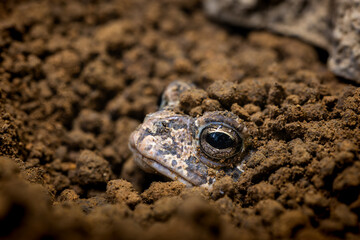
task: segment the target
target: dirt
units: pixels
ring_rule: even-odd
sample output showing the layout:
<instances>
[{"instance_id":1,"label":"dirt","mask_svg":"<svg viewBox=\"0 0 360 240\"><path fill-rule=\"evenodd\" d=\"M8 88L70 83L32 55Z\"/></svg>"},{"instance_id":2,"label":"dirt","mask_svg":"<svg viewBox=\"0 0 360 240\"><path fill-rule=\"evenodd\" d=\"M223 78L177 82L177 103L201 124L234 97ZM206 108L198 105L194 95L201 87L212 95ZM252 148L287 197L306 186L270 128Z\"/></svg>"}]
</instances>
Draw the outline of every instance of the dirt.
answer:
<instances>
[{"instance_id":1,"label":"dirt","mask_svg":"<svg viewBox=\"0 0 360 240\"><path fill-rule=\"evenodd\" d=\"M195 0L171 0L154 1L136 0L80 1L5 1L0 4L0 128L1 135L0 156L0 239L9 239L271 239L359 239L360 189L360 87L337 78L327 70L324 59L318 57L318 51L311 46L298 40L261 32L255 32L213 23L204 16L200 2ZM232 111L243 119L252 137L250 146L254 152L246 165L245 172L235 184L229 177L220 178L210 192L198 187L187 188L180 183L145 173L135 166L128 146L128 137L147 114L156 111L161 93L167 84L176 79L191 81L202 89L193 93L185 92L181 97L182 112L195 116L221 109Z\"/></svg>"}]
</instances>

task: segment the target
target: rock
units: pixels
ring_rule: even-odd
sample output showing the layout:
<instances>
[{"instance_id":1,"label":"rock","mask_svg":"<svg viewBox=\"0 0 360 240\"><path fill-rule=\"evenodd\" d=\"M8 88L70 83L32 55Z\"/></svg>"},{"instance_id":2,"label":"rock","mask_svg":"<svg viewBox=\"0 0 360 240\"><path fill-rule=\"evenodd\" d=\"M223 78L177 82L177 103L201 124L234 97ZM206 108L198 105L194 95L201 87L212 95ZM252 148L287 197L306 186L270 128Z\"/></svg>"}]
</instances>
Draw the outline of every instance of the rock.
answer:
<instances>
[{"instance_id":1,"label":"rock","mask_svg":"<svg viewBox=\"0 0 360 240\"><path fill-rule=\"evenodd\" d=\"M310 0L266 1L252 0L246 1L230 0L226 1L216 0L204 0L204 7L206 14L212 18L238 26L250 28L265 29L289 36L297 37L316 46L323 48L329 52L328 66L331 71L337 75L354 81L360 83L360 19L360 1L340 0Z\"/></svg>"},{"instance_id":2,"label":"rock","mask_svg":"<svg viewBox=\"0 0 360 240\"><path fill-rule=\"evenodd\" d=\"M329 48L329 38L330 33L329 24L331 20L329 14L330 0L317 0L319 1L303 0L273 1L264 1L254 0L246 1L230 0L226 1L216 0L205 0L204 6L206 12L210 17L236 25L246 27L262 29L263 28L286 35L298 37L323 48Z\"/></svg>"},{"instance_id":3,"label":"rock","mask_svg":"<svg viewBox=\"0 0 360 240\"><path fill-rule=\"evenodd\" d=\"M328 62L328 66L335 74L348 79L352 79L359 83L360 83L360 22L360 0L343 0L341 1L336 1L334 9L338 9L337 10L334 16L333 44L330 52L331 56Z\"/></svg>"}]
</instances>

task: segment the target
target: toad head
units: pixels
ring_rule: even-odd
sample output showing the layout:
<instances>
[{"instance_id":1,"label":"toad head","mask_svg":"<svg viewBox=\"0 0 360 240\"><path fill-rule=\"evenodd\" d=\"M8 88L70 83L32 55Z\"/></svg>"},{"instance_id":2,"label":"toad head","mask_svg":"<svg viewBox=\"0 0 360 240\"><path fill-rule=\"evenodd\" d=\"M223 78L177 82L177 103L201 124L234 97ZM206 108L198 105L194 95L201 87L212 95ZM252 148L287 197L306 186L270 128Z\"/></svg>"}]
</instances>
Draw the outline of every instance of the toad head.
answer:
<instances>
[{"instance_id":1,"label":"toad head","mask_svg":"<svg viewBox=\"0 0 360 240\"><path fill-rule=\"evenodd\" d=\"M199 117L192 117L186 114L181 114L174 110L179 107L179 97L182 92L196 87L194 85L180 81L177 81L170 84L166 89L162 97L162 102L159 111L147 115L142 124L131 134L130 139L129 146L134 155L135 162L143 169L148 172L156 172L183 183L189 186L202 186L206 188L210 188L218 176L229 175L235 180L238 179L243 170L242 167L247 154L248 137L247 130L242 121L234 114L228 111L219 111L207 112Z\"/></svg>"}]
</instances>

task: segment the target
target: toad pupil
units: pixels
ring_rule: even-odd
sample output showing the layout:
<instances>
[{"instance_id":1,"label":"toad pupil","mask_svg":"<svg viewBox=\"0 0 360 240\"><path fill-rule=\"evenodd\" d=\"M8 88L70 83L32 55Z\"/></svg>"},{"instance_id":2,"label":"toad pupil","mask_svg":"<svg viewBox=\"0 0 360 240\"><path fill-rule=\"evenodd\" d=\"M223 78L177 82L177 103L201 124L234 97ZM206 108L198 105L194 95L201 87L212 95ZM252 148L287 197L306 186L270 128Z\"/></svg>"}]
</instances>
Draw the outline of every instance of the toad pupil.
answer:
<instances>
[{"instance_id":1,"label":"toad pupil","mask_svg":"<svg viewBox=\"0 0 360 240\"><path fill-rule=\"evenodd\" d=\"M206 141L213 147L219 149L225 149L234 146L235 142L228 134L221 132L210 132L212 133L208 133L206 137Z\"/></svg>"}]
</instances>

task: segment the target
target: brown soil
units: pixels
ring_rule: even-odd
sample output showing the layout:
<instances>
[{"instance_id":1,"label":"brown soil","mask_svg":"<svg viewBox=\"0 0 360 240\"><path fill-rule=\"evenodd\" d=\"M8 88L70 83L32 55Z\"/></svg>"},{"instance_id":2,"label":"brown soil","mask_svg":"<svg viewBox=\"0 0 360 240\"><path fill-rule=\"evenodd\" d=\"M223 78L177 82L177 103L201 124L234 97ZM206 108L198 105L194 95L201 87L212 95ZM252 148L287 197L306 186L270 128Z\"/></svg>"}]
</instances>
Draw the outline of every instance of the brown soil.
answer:
<instances>
[{"instance_id":1,"label":"brown soil","mask_svg":"<svg viewBox=\"0 0 360 240\"><path fill-rule=\"evenodd\" d=\"M359 239L360 189L360 88L340 81L327 70L314 48L299 41L262 32L246 32L210 22L203 14L200 2L196 0L164 0L160 1L134 0L82 1L41 0L37 1L3 1L0 5L0 125L1 140L0 151L0 238L9 239L277 239ZM197 187L185 188L182 184L144 173L134 165L131 154L127 146L129 135L149 112L156 111L160 94L167 84L176 79L192 81L204 90L181 96L183 111L194 116L207 111L227 109L244 119L252 137L252 148L256 151L249 160L245 172L235 184L226 176L215 183L214 189L209 192Z\"/></svg>"}]
</instances>

